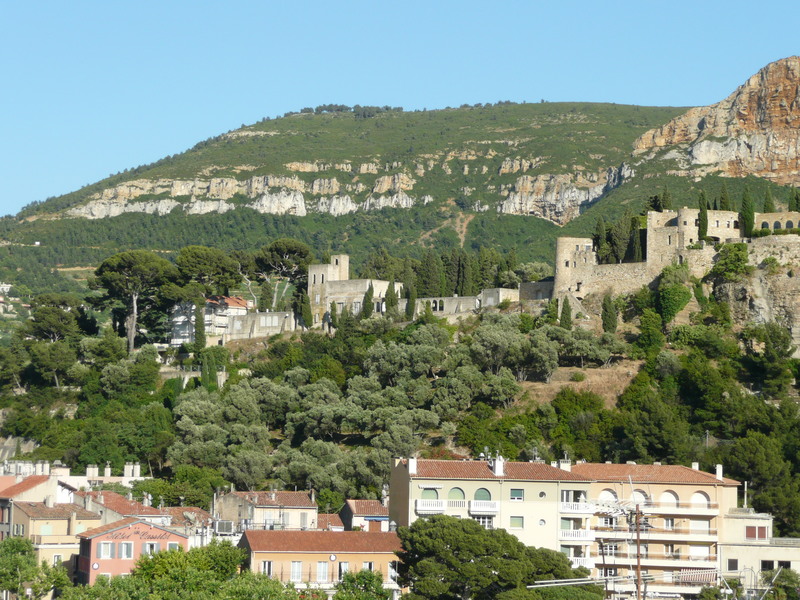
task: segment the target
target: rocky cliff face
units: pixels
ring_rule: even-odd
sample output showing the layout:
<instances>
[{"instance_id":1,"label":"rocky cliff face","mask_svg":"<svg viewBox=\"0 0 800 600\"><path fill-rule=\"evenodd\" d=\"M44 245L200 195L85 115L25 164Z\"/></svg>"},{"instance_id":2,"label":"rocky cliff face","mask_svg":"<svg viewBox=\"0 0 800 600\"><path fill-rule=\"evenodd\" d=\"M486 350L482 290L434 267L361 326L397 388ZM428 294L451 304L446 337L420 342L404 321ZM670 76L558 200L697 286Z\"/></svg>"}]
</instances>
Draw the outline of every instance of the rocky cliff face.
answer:
<instances>
[{"instance_id":1,"label":"rocky cliff face","mask_svg":"<svg viewBox=\"0 0 800 600\"><path fill-rule=\"evenodd\" d=\"M795 56L774 62L762 69L726 99L714 105L692 109L661 127L647 132L634 143L635 153L639 154L669 146L680 146L681 157L690 171L703 175L711 170L735 177L751 174L769 179L781 184L800 184L800 57Z\"/></svg>"}]
</instances>

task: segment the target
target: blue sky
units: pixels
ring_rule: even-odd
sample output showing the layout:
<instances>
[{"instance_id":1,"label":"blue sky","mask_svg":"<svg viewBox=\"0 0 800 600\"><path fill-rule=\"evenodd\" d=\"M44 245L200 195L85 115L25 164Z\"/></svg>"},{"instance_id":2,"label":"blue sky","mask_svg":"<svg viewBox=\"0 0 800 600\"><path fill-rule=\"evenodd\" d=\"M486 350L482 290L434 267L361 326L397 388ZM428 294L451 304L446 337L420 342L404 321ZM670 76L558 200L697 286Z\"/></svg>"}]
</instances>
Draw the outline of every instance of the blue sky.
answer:
<instances>
[{"instance_id":1,"label":"blue sky","mask_svg":"<svg viewBox=\"0 0 800 600\"><path fill-rule=\"evenodd\" d=\"M183 151L203 139L283 112L326 103L392 105L414 110L493 101L590 101L650 105L695 106L720 101L765 64L800 52L796 29L800 12L798 2L571 2L439 0L389 2L147 1L11 1L0 3L0 214L13 214L30 202L67 193L116 172Z\"/></svg>"}]
</instances>

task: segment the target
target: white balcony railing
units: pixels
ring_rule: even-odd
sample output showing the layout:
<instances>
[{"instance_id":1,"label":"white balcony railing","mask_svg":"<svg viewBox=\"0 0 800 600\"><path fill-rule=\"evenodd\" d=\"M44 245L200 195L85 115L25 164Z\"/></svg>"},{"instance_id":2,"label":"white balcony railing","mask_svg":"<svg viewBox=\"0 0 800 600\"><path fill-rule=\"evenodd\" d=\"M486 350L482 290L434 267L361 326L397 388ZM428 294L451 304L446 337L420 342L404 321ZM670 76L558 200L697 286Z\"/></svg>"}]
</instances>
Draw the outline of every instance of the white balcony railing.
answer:
<instances>
[{"instance_id":1,"label":"white balcony railing","mask_svg":"<svg viewBox=\"0 0 800 600\"><path fill-rule=\"evenodd\" d=\"M571 561L573 568L586 567L584 568L593 569L595 566L595 559L588 557L569 557L570 562Z\"/></svg>"},{"instance_id":2,"label":"white balcony railing","mask_svg":"<svg viewBox=\"0 0 800 600\"><path fill-rule=\"evenodd\" d=\"M562 529L559 533L561 539L568 540L595 540L595 533L593 530L585 529L571 529L573 530Z\"/></svg>"},{"instance_id":3,"label":"white balcony railing","mask_svg":"<svg viewBox=\"0 0 800 600\"><path fill-rule=\"evenodd\" d=\"M447 505L448 509L463 509L467 508L467 500L447 500Z\"/></svg>"},{"instance_id":4,"label":"white balcony railing","mask_svg":"<svg viewBox=\"0 0 800 600\"><path fill-rule=\"evenodd\" d=\"M415 502L415 509L417 514L435 514L444 513L445 509L445 500L423 499L417 499Z\"/></svg>"},{"instance_id":5,"label":"white balcony railing","mask_svg":"<svg viewBox=\"0 0 800 600\"><path fill-rule=\"evenodd\" d=\"M560 502L560 511L563 513L572 513L591 514L595 512L595 506L593 503L585 502Z\"/></svg>"},{"instance_id":6,"label":"white balcony railing","mask_svg":"<svg viewBox=\"0 0 800 600\"><path fill-rule=\"evenodd\" d=\"M471 514L486 515L493 515L499 513L499 502L497 501L473 500L469 502L469 511Z\"/></svg>"}]
</instances>

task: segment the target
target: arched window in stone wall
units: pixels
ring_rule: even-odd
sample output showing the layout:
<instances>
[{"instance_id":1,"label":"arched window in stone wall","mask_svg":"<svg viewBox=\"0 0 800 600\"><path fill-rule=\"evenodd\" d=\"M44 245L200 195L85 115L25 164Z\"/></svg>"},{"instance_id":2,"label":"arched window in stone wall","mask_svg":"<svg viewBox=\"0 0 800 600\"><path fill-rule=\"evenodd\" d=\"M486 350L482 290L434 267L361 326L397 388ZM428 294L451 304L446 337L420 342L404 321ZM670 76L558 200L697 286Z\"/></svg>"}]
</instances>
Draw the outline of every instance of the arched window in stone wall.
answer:
<instances>
[{"instance_id":1,"label":"arched window in stone wall","mask_svg":"<svg viewBox=\"0 0 800 600\"><path fill-rule=\"evenodd\" d=\"M786 222L786 229L793 229L794 227L793 221L790 220Z\"/></svg>"},{"instance_id":2,"label":"arched window in stone wall","mask_svg":"<svg viewBox=\"0 0 800 600\"><path fill-rule=\"evenodd\" d=\"M761 227L761 229L769 229L769 223L767 222L762 222Z\"/></svg>"},{"instance_id":3,"label":"arched window in stone wall","mask_svg":"<svg viewBox=\"0 0 800 600\"><path fill-rule=\"evenodd\" d=\"M775 221L772 229L779 230L782 228L780 221Z\"/></svg>"}]
</instances>

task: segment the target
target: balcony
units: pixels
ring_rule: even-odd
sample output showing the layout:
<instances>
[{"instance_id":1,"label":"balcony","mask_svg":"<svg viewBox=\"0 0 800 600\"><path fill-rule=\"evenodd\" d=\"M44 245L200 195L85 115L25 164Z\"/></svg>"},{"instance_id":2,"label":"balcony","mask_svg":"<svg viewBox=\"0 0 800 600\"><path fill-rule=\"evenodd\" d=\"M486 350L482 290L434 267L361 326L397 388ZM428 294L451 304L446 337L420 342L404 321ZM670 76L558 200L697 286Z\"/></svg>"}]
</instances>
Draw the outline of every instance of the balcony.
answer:
<instances>
[{"instance_id":1,"label":"balcony","mask_svg":"<svg viewBox=\"0 0 800 600\"><path fill-rule=\"evenodd\" d=\"M475 515L494 515L498 513L500 503L497 501L473 500L469 502L469 513Z\"/></svg>"},{"instance_id":2,"label":"balcony","mask_svg":"<svg viewBox=\"0 0 800 600\"><path fill-rule=\"evenodd\" d=\"M417 499L415 502L415 510L417 514L441 514L445 512L445 500L421 499Z\"/></svg>"},{"instance_id":3,"label":"balcony","mask_svg":"<svg viewBox=\"0 0 800 600\"><path fill-rule=\"evenodd\" d=\"M74 535L37 535L29 536L34 546L49 545L65 545L74 546L76 550L79 545L79 539Z\"/></svg>"},{"instance_id":4,"label":"balcony","mask_svg":"<svg viewBox=\"0 0 800 600\"><path fill-rule=\"evenodd\" d=\"M593 503L585 502L560 502L560 513L585 514L593 514L595 511L595 506Z\"/></svg>"},{"instance_id":5,"label":"balcony","mask_svg":"<svg viewBox=\"0 0 800 600\"><path fill-rule=\"evenodd\" d=\"M447 500L447 508L456 510L461 509L467 509L467 500Z\"/></svg>"},{"instance_id":6,"label":"balcony","mask_svg":"<svg viewBox=\"0 0 800 600\"><path fill-rule=\"evenodd\" d=\"M594 569L596 564L594 559L590 557L568 557L574 568L584 567L588 569Z\"/></svg>"},{"instance_id":7,"label":"balcony","mask_svg":"<svg viewBox=\"0 0 800 600\"><path fill-rule=\"evenodd\" d=\"M716 503L687 503L685 502L673 503L647 502L640 504L641 509L644 514L656 514L695 515L707 515L712 516L719 514L719 505Z\"/></svg>"},{"instance_id":8,"label":"balcony","mask_svg":"<svg viewBox=\"0 0 800 600\"><path fill-rule=\"evenodd\" d=\"M559 538L562 540L574 540L593 541L595 538L595 531L588 529L562 529L559 533Z\"/></svg>"},{"instance_id":9,"label":"balcony","mask_svg":"<svg viewBox=\"0 0 800 600\"><path fill-rule=\"evenodd\" d=\"M649 552L641 555L641 565L647 567L668 566L672 568L710 568L716 566L717 556L713 554L705 555L689 555L685 552L678 551L670 553ZM592 557L598 565L603 564L608 566L625 565L633 565L636 561L635 549L631 552L621 551L613 553L606 553L602 557L599 552L593 552Z\"/></svg>"}]
</instances>

